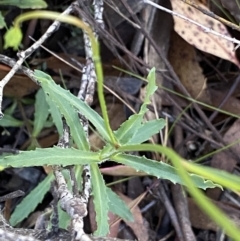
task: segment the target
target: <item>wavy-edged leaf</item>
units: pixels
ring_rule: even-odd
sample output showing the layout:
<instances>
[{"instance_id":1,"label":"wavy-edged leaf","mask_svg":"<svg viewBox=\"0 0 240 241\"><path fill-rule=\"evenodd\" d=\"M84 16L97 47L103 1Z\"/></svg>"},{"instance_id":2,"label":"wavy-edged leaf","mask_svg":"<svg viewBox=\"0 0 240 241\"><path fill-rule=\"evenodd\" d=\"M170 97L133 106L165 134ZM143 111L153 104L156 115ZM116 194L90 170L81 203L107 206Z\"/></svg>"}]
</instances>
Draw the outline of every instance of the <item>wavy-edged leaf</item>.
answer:
<instances>
[{"instance_id":1,"label":"wavy-edged leaf","mask_svg":"<svg viewBox=\"0 0 240 241\"><path fill-rule=\"evenodd\" d=\"M142 124L142 125L138 130L136 134L129 140L127 144L137 144L142 143L146 141L155 134L159 132L166 124L166 121L163 119L159 119L155 120L152 120Z\"/></svg>"},{"instance_id":2,"label":"wavy-edged leaf","mask_svg":"<svg viewBox=\"0 0 240 241\"><path fill-rule=\"evenodd\" d=\"M13 155L5 157L0 159L0 166L5 167L27 167L32 166L55 165L60 165L64 166L73 165L82 165L99 162L99 154L95 152L85 151L79 150L72 148L67 148L65 149L57 147L51 148L38 149L31 151L22 151L17 155Z\"/></svg>"},{"instance_id":3,"label":"wavy-edged leaf","mask_svg":"<svg viewBox=\"0 0 240 241\"><path fill-rule=\"evenodd\" d=\"M147 105L151 103L150 98L154 93L157 89L156 83L155 82L156 78L155 73L155 68L152 68L149 73L147 78L149 82L148 83L146 90L146 95L143 103L138 114L133 115L127 120L122 124L118 130L114 132L116 136L121 144L126 144L138 131L141 126L143 119L144 114L147 112Z\"/></svg>"},{"instance_id":4,"label":"wavy-edged leaf","mask_svg":"<svg viewBox=\"0 0 240 241\"><path fill-rule=\"evenodd\" d=\"M134 221L134 220L133 216L125 202L114 192L109 188L107 186L107 193L109 201L109 211L117 215L123 219L127 221Z\"/></svg>"},{"instance_id":5,"label":"wavy-edged leaf","mask_svg":"<svg viewBox=\"0 0 240 241\"><path fill-rule=\"evenodd\" d=\"M41 71L37 70L35 70L35 76L39 81L44 90L44 92L50 96L51 99L51 97L58 98L60 102L67 102L71 105L73 106L85 116L96 128L102 137L109 142L111 142L105 127L104 121L101 116L87 105L87 104L80 100L69 92L69 91L65 90L55 83L50 76Z\"/></svg>"},{"instance_id":6,"label":"wavy-edged leaf","mask_svg":"<svg viewBox=\"0 0 240 241\"><path fill-rule=\"evenodd\" d=\"M34 119L34 123L32 135L33 137L37 137L41 131L44 126L44 122L45 123L47 119L49 114L48 109L48 104L46 101L45 94L43 90L41 89L39 89L36 95L35 108Z\"/></svg>"},{"instance_id":7,"label":"wavy-edged leaf","mask_svg":"<svg viewBox=\"0 0 240 241\"><path fill-rule=\"evenodd\" d=\"M11 5L16 6L20 8L29 8L34 9L41 8L45 8L47 7L47 3L45 1L41 0L25 0L21 1L17 0L1 0L0 3L0 5Z\"/></svg>"},{"instance_id":8,"label":"wavy-edged leaf","mask_svg":"<svg viewBox=\"0 0 240 241\"><path fill-rule=\"evenodd\" d=\"M97 230L93 233L97 236L105 236L109 232L108 215L109 208L108 204L109 202L106 188L104 180L102 175L97 164L92 164L90 165L91 169L91 178L94 198L93 199L96 214Z\"/></svg>"},{"instance_id":9,"label":"wavy-edged leaf","mask_svg":"<svg viewBox=\"0 0 240 241\"><path fill-rule=\"evenodd\" d=\"M16 119L13 117L11 116L13 115L5 114L4 113L4 117L0 120L0 126L5 127L18 127L23 126L24 122Z\"/></svg>"},{"instance_id":10,"label":"wavy-edged leaf","mask_svg":"<svg viewBox=\"0 0 240 241\"><path fill-rule=\"evenodd\" d=\"M137 170L138 171L142 171L151 175L168 180L175 184L178 183L184 185L184 183L178 174L175 168L163 162L159 162L149 159L145 157L141 157L125 154L119 154L111 158L112 160L125 165L130 166ZM196 186L204 190L208 188L220 187L222 187L218 185L213 183L212 181L203 179L202 177L194 174L190 174L192 180L195 185Z\"/></svg>"},{"instance_id":11,"label":"wavy-edged leaf","mask_svg":"<svg viewBox=\"0 0 240 241\"><path fill-rule=\"evenodd\" d=\"M184 161L182 161L182 165L190 172L192 172L202 176L207 179L207 178L213 180L213 181L218 183L222 186L232 190L235 190L236 192L240 192L240 177L236 175L234 175L228 172L221 170L219 170L215 168L204 166L197 164Z\"/></svg>"},{"instance_id":12,"label":"wavy-edged leaf","mask_svg":"<svg viewBox=\"0 0 240 241\"><path fill-rule=\"evenodd\" d=\"M39 203L41 203L46 193L49 191L51 183L54 179L54 175L53 174L49 174L44 180L37 185L37 187L32 190L21 202L15 209L13 213L10 218L10 224L13 226L20 222L27 217L28 217L31 212L35 210Z\"/></svg>"}]
</instances>

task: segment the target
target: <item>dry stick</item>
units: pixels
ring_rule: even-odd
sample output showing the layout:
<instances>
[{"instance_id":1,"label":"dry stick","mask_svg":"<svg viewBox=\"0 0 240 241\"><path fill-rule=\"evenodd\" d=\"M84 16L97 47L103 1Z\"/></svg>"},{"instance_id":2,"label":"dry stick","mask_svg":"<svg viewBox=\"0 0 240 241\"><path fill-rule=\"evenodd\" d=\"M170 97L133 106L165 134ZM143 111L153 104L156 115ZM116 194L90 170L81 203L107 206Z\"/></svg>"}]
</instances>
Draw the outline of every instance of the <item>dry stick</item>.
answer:
<instances>
[{"instance_id":1,"label":"dry stick","mask_svg":"<svg viewBox=\"0 0 240 241\"><path fill-rule=\"evenodd\" d=\"M41 44L49 37L59 28L60 24L60 22L58 21L54 21L52 25L48 28L44 35L30 47L24 51L22 51L17 54L19 58L19 59L10 71L0 82L0 120L3 116L2 109L3 87L4 89L4 87L18 70L25 60L27 58L37 49L38 49ZM72 5L71 5L60 15L68 15L72 10Z\"/></svg>"},{"instance_id":2,"label":"dry stick","mask_svg":"<svg viewBox=\"0 0 240 241\"><path fill-rule=\"evenodd\" d=\"M158 186L159 195L160 199L164 205L166 209L172 224L174 226L177 236L180 241L187 241L184 238L183 233L180 226L179 221L178 221L176 213L168 196L167 195L163 185L163 181L161 181L159 187ZM194 241L193 239L192 241Z\"/></svg>"},{"instance_id":3,"label":"dry stick","mask_svg":"<svg viewBox=\"0 0 240 241\"><path fill-rule=\"evenodd\" d=\"M86 64L82 71L82 76L80 89L78 94L78 98L84 101L89 105L91 105L93 101L93 97L95 90L95 84L97 81L96 71L93 59L93 53L90 38L87 33L83 30L84 44L85 44ZM86 204L88 203L89 197L91 193L91 178L90 165L83 165L83 189L82 196ZM104 27L102 14L103 14L103 0L96 0L93 2L94 12L94 18L97 23ZM85 132L88 137L88 121L80 114L80 120L82 123ZM93 30L96 39L98 39L98 36L95 30ZM82 18L85 24L89 25L86 20L87 19ZM82 5L82 4L79 0L79 4Z\"/></svg>"},{"instance_id":4,"label":"dry stick","mask_svg":"<svg viewBox=\"0 0 240 241\"><path fill-rule=\"evenodd\" d=\"M187 198L184 189L181 185L177 184L176 185L172 184L171 183L171 188L172 192L174 205L178 216L179 221L181 226L185 241L196 241L196 240L195 236L191 227L191 223L189 219L189 211L188 207ZM176 126L174 130L174 148L177 148L183 141L183 131L181 127L180 126ZM180 156L184 157L184 156L183 146L178 152ZM175 108L174 109L174 114L177 115L181 113Z\"/></svg>"},{"instance_id":5,"label":"dry stick","mask_svg":"<svg viewBox=\"0 0 240 241\"><path fill-rule=\"evenodd\" d=\"M53 166L54 173L56 180L58 188L58 193L61 206L61 208L69 214L71 218L71 227L74 240L91 241L91 240L85 233L83 229L84 225L83 219L87 214L87 204L84 197L74 196L68 189L67 184L63 175L61 172L61 170L60 166ZM63 134L58 143L58 147L65 148L69 148L69 141L70 139L69 128L64 122Z\"/></svg>"},{"instance_id":6,"label":"dry stick","mask_svg":"<svg viewBox=\"0 0 240 241\"><path fill-rule=\"evenodd\" d=\"M91 26L94 26L98 32L98 34L103 40L107 41L107 46L112 45L114 45L121 50L127 55L134 60L135 60L138 65L139 70L144 73L147 73L146 68L150 68L150 66L146 65L146 63L142 60L133 54L124 46L119 43L106 29L101 28L100 29L98 25L94 24L89 15L88 17L87 14L80 8L76 6L76 10L83 16L87 19L90 24L91 22ZM140 65L144 66L144 71L143 69ZM129 65L124 62L126 65L127 66ZM162 70L157 70L160 71ZM123 62L123 59L122 60Z\"/></svg>"}]
</instances>

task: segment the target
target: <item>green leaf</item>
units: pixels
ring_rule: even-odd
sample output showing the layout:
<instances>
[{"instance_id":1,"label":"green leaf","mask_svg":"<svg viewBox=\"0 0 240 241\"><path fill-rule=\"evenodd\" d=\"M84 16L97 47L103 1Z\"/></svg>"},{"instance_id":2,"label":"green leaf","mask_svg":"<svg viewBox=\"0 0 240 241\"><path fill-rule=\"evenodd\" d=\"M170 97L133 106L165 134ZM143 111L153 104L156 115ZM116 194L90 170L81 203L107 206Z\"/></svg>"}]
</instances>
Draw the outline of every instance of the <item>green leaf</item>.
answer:
<instances>
[{"instance_id":1,"label":"green leaf","mask_svg":"<svg viewBox=\"0 0 240 241\"><path fill-rule=\"evenodd\" d=\"M51 183L54 179L54 175L53 174L49 174L44 180L37 185L37 187L32 190L22 201L15 209L13 213L10 218L10 224L13 226L20 222L25 218L28 217L31 212L34 211L38 204L41 203L46 193L49 191Z\"/></svg>"},{"instance_id":2,"label":"green leaf","mask_svg":"<svg viewBox=\"0 0 240 241\"><path fill-rule=\"evenodd\" d=\"M0 29L1 29L6 26L6 24L4 20L4 18L0 10Z\"/></svg>"},{"instance_id":3,"label":"green leaf","mask_svg":"<svg viewBox=\"0 0 240 241\"><path fill-rule=\"evenodd\" d=\"M5 127L18 127L23 126L24 122L16 119L10 115L4 113L4 117L0 120L0 126Z\"/></svg>"},{"instance_id":4,"label":"green leaf","mask_svg":"<svg viewBox=\"0 0 240 241\"><path fill-rule=\"evenodd\" d=\"M4 41L5 41L4 45L4 49L8 49L6 48L11 47L15 50L17 50L19 45L20 45L22 38L22 33L20 28L16 27L11 27L6 33L4 36Z\"/></svg>"},{"instance_id":5,"label":"green leaf","mask_svg":"<svg viewBox=\"0 0 240 241\"><path fill-rule=\"evenodd\" d=\"M47 103L48 103L49 107L49 111L52 117L54 123L58 131L60 138L63 134L63 129L62 116L57 106L56 105L48 95L45 95Z\"/></svg>"},{"instance_id":6,"label":"green leaf","mask_svg":"<svg viewBox=\"0 0 240 241\"><path fill-rule=\"evenodd\" d=\"M147 105L151 103L150 97L152 96L157 89L155 82L156 77L155 76L155 68L152 68L149 73L149 74L147 78L149 80L148 84L146 88L146 94L144 102L141 107L139 113L137 114L132 115L129 119L122 124L118 130L114 132L117 138L121 144L126 144L128 143L130 139L132 139L135 134L138 133L140 126L141 128L141 123L143 122L143 118L148 109L147 110Z\"/></svg>"},{"instance_id":7,"label":"green leaf","mask_svg":"<svg viewBox=\"0 0 240 241\"><path fill-rule=\"evenodd\" d=\"M15 111L18 104L17 100L15 100L17 99L13 100L13 102L9 107L4 110L4 116L5 114L12 115L13 115Z\"/></svg>"},{"instance_id":8,"label":"green leaf","mask_svg":"<svg viewBox=\"0 0 240 241\"><path fill-rule=\"evenodd\" d=\"M88 150L90 149L89 144L87 140L86 134L80 121L80 119L78 113L75 108L72 107L68 102L64 101L62 101L53 93L52 95L53 99L52 99L56 104L58 108L62 114L65 118L67 123L70 128L71 135L75 143L80 150Z\"/></svg>"},{"instance_id":9,"label":"green leaf","mask_svg":"<svg viewBox=\"0 0 240 241\"><path fill-rule=\"evenodd\" d=\"M65 149L57 147L53 147L55 148L50 148L38 149L30 151L23 151L19 153L21 154L15 155L11 155L0 159L0 166L5 167L24 167L33 166L54 165L60 165L64 166L73 165L82 165L99 162L99 154L95 152L85 151L78 150L73 148L67 148Z\"/></svg>"},{"instance_id":10,"label":"green leaf","mask_svg":"<svg viewBox=\"0 0 240 241\"><path fill-rule=\"evenodd\" d=\"M151 175L155 176L159 178L170 180L172 183L176 184L176 183L184 185L184 183L181 178L178 174L175 168L163 162L159 162L149 159L145 157L141 157L132 155L124 154L119 154L111 158L112 160L125 165L130 166L137 170L138 171L142 171ZM202 177L194 174L190 174L191 178L192 182L193 180L194 185L204 190L208 188L220 187L222 187L218 185L213 183L212 181L203 179Z\"/></svg>"},{"instance_id":11,"label":"green leaf","mask_svg":"<svg viewBox=\"0 0 240 241\"><path fill-rule=\"evenodd\" d=\"M100 115L92 109L84 102L80 100L69 92L65 90L58 85L55 84L55 83L50 76L38 70L35 70L35 76L39 81L44 90L44 92L50 96L50 98L55 98L55 100L53 101L67 102L74 107L90 121L96 128L102 137L109 142L111 142L105 127L104 121Z\"/></svg>"},{"instance_id":12,"label":"green leaf","mask_svg":"<svg viewBox=\"0 0 240 241\"><path fill-rule=\"evenodd\" d=\"M133 216L125 202L114 192L109 188L107 186L107 193L109 201L109 211L117 215L123 219L127 221L134 221L134 220Z\"/></svg>"},{"instance_id":13,"label":"green leaf","mask_svg":"<svg viewBox=\"0 0 240 241\"><path fill-rule=\"evenodd\" d=\"M240 177L236 175L234 175L225 171L219 170L214 168L201 165L190 162L188 162L184 161L183 165L186 170L195 174L200 175L207 179L209 179L219 184L224 187L232 190L236 192L239 192L240 190Z\"/></svg>"},{"instance_id":14,"label":"green leaf","mask_svg":"<svg viewBox=\"0 0 240 241\"><path fill-rule=\"evenodd\" d=\"M131 116L130 116L128 120L127 120L122 124L121 125L118 130L114 132L114 133L118 139L121 144L126 144L135 134L141 126L143 115L144 114L135 114Z\"/></svg>"},{"instance_id":15,"label":"green leaf","mask_svg":"<svg viewBox=\"0 0 240 241\"><path fill-rule=\"evenodd\" d=\"M47 6L46 2L42 0L25 0L21 1L17 0L0 0L0 5L11 5L16 6L20 8L29 8L33 9L40 8L46 8Z\"/></svg>"},{"instance_id":16,"label":"green leaf","mask_svg":"<svg viewBox=\"0 0 240 241\"><path fill-rule=\"evenodd\" d=\"M107 236L105 235L109 232L108 217L108 213L109 209L108 204L109 202L106 187L104 181L97 164L92 164L90 165L91 169L91 178L92 182L93 194L94 197L93 200L96 214L97 230L93 233L97 236Z\"/></svg>"},{"instance_id":17,"label":"green leaf","mask_svg":"<svg viewBox=\"0 0 240 241\"><path fill-rule=\"evenodd\" d=\"M47 104L44 91L41 89L40 88L36 95L35 108L33 128L32 136L35 137L37 137L41 131L44 126L44 122L45 123L47 119L49 114L48 109L48 104Z\"/></svg>"},{"instance_id":18,"label":"green leaf","mask_svg":"<svg viewBox=\"0 0 240 241\"><path fill-rule=\"evenodd\" d=\"M67 230L67 229L69 226L71 222L71 218L68 214L67 212L63 211L61 207L60 206L60 201L58 204L58 210L59 228L61 228Z\"/></svg>"},{"instance_id":19,"label":"green leaf","mask_svg":"<svg viewBox=\"0 0 240 241\"><path fill-rule=\"evenodd\" d=\"M148 84L146 90L146 95L143 103L140 109L140 111L139 113L145 114L148 109L147 110L147 105L150 104L151 104L151 97L158 88L156 85L156 70L157 69L153 68L149 71L148 77L147 75Z\"/></svg>"},{"instance_id":20,"label":"green leaf","mask_svg":"<svg viewBox=\"0 0 240 241\"><path fill-rule=\"evenodd\" d=\"M139 144L144 142L150 139L153 135L157 133L165 126L166 122L164 119L158 119L156 120L152 120L145 123L140 126L142 127L139 128L137 133L132 137L127 144Z\"/></svg>"}]
</instances>

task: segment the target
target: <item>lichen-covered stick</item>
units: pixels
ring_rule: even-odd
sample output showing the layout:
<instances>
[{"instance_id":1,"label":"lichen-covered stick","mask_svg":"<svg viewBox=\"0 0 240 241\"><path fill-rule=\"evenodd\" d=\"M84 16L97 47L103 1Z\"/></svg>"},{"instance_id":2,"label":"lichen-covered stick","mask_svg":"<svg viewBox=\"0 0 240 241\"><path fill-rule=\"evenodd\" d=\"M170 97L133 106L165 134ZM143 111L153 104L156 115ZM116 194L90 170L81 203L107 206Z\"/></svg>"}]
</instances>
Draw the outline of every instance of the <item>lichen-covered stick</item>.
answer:
<instances>
[{"instance_id":1,"label":"lichen-covered stick","mask_svg":"<svg viewBox=\"0 0 240 241\"><path fill-rule=\"evenodd\" d=\"M85 101L87 104L91 105L93 100L93 96L95 91L95 84L97 80L95 68L93 58L93 53L90 39L87 33L84 30L84 36L83 34L84 39L86 59L86 64L83 68L83 70L80 89L78 94L78 98ZM86 203L88 202L89 196L91 192L91 178L90 167L89 165L85 165L83 169L83 190L82 197L85 198ZM94 12L94 16L96 23L101 25L101 27L104 27L103 20L103 1L101 0L94 0L93 2ZM85 131L87 135L88 133L88 123L85 119L85 118L80 116L81 121ZM98 35L94 29L93 30L96 39L98 39ZM78 1L80 6L83 4L82 1ZM86 19L82 19L87 25Z\"/></svg>"}]
</instances>

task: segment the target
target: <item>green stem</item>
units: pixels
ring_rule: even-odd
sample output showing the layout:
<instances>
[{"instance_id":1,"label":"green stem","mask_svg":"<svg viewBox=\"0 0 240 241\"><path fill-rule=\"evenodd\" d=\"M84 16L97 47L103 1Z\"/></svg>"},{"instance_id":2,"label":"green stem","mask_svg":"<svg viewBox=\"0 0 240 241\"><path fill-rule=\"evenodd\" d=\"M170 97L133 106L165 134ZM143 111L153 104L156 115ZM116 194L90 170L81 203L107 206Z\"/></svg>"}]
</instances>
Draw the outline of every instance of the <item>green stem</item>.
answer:
<instances>
[{"instance_id":1,"label":"green stem","mask_svg":"<svg viewBox=\"0 0 240 241\"><path fill-rule=\"evenodd\" d=\"M103 76L102 65L100 57L100 53L98 41L96 39L93 32L89 26L84 23L84 22L73 16L67 15L62 15L56 12L48 11L33 11L25 13L24 13L17 17L14 23L15 27L19 28L20 30L20 24L24 21L25 21L36 18L49 19L55 20L66 23L71 24L80 28L84 30L89 36L91 43L93 55L93 60L95 65L96 73L98 80L97 88L98 90L98 95L101 109L106 129L113 145L116 146L114 147L119 146L118 143L110 126L105 99L104 97L103 84Z\"/></svg>"}]
</instances>

